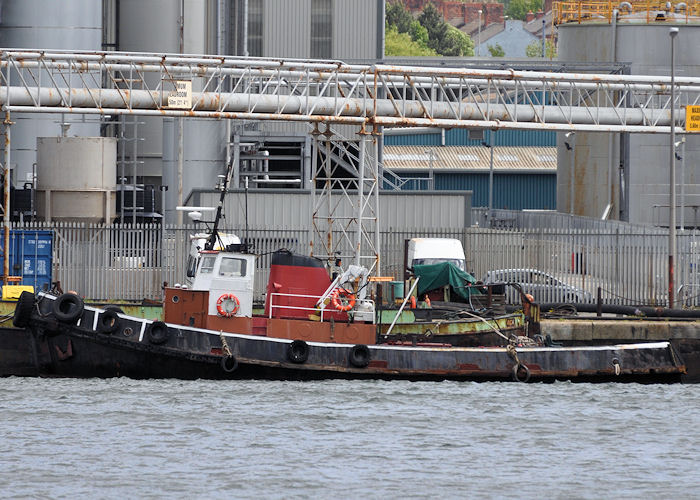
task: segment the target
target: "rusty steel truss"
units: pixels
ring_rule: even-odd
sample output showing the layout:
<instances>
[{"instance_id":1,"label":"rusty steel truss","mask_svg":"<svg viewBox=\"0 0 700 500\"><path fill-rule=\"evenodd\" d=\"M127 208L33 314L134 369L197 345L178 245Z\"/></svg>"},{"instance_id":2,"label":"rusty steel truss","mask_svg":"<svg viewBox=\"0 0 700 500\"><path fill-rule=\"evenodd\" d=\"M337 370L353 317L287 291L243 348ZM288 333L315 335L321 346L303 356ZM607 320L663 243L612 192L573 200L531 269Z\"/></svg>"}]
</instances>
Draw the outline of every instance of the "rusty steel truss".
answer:
<instances>
[{"instance_id":1,"label":"rusty steel truss","mask_svg":"<svg viewBox=\"0 0 700 500\"><path fill-rule=\"evenodd\" d=\"M11 114L15 112L169 116L219 119L296 121L329 126L335 124L356 125L362 137L351 168L344 169L351 180L339 184L329 178L331 153L315 164L313 174L315 191L313 223L315 253L331 259L336 250L334 243L317 228L334 226L322 220L342 220L343 231L353 243L355 260L378 259L376 248L361 256L361 247L376 240L378 201L378 166L375 137L385 127L412 127L573 130L599 132L671 133L671 106L677 107L675 133L684 133L684 106L700 102L700 78L675 77L675 102L671 104L670 77L609 74L564 73L494 69L413 67L382 64L354 65L336 61L254 59L238 57L105 52L73 52L7 49L0 51L0 102L5 113L5 166L9 165ZM178 82L191 82L191 94L176 106L169 102ZM316 152L332 152L328 129L316 128ZM9 182L6 174L4 204L5 248L9 237ZM340 203L331 200L331 192L339 190L352 207L351 214L337 212Z\"/></svg>"}]
</instances>

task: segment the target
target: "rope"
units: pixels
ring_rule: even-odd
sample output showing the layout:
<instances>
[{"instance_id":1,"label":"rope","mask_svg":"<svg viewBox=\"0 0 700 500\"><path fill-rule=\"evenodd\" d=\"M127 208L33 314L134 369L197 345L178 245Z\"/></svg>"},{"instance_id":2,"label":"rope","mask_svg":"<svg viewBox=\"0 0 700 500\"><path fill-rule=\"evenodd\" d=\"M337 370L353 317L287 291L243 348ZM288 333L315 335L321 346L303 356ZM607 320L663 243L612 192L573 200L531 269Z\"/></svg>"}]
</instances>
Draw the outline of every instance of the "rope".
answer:
<instances>
[{"instance_id":1,"label":"rope","mask_svg":"<svg viewBox=\"0 0 700 500\"><path fill-rule=\"evenodd\" d=\"M465 314L472 317L476 318L480 320L489 326L493 331L504 339L510 341L510 339L499 330L495 325L490 323L482 317L478 315L465 310L461 310L463 311L459 311L459 314ZM439 328L439 322L438 325Z\"/></svg>"},{"instance_id":2,"label":"rope","mask_svg":"<svg viewBox=\"0 0 700 500\"><path fill-rule=\"evenodd\" d=\"M517 351L514 345L513 344L509 344L506 348L508 355L512 358L516 365L521 365L521 363L519 360Z\"/></svg>"},{"instance_id":3,"label":"rope","mask_svg":"<svg viewBox=\"0 0 700 500\"><path fill-rule=\"evenodd\" d=\"M575 306L570 304L564 304L551 309L542 315L549 318L566 317L579 315Z\"/></svg>"},{"instance_id":4,"label":"rope","mask_svg":"<svg viewBox=\"0 0 700 500\"><path fill-rule=\"evenodd\" d=\"M222 343L222 347L227 357L232 357L232 353L227 343L227 341L224 335L222 330L220 330L220 338Z\"/></svg>"}]
</instances>

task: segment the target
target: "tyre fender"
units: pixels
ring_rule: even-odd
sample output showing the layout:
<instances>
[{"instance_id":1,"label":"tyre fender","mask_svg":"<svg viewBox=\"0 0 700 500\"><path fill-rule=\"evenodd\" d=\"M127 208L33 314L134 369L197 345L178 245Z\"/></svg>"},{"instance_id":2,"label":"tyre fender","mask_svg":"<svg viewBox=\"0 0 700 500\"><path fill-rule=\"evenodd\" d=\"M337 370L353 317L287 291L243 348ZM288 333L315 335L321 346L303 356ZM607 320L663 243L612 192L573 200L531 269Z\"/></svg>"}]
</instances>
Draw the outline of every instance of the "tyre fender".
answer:
<instances>
[{"instance_id":1,"label":"tyre fender","mask_svg":"<svg viewBox=\"0 0 700 500\"><path fill-rule=\"evenodd\" d=\"M370 350L366 345L362 344L358 344L353 346L350 350L348 359L351 365L357 368L363 368L367 367L370 361L371 357Z\"/></svg>"},{"instance_id":2,"label":"tyre fender","mask_svg":"<svg viewBox=\"0 0 700 500\"><path fill-rule=\"evenodd\" d=\"M147 329L146 334L148 339L151 344L159 345L164 343L168 340L169 334L167 325L161 321L154 321Z\"/></svg>"},{"instance_id":3,"label":"tyre fender","mask_svg":"<svg viewBox=\"0 0 700 500\"><path fill-rule=\"evenodd\" d=\"M287 359L291 362L296 364L300 364L304 363L308 359L309 351L309 346L305 341L301 340L294 340L288 345L287 350Z\"/></svg>"},{"instance_id":4,"label":"tyre fender","mask_svg":"<svg viewBox=\"0 0 700 500\"><path fill-rule=\"evenodd\" d=\"M98 331L102 333L109 334L116 332L119 328L120 324L120 319L116 311L108 309L99 314L97 325Z\"/></svg>"},{"instance_id":5,"label":"tyre fender","mask_svg":"<svg viewBox=\"0 0 700 500\"><path fill-rule=\"evenodd\" d=\"M82 316L84 308L84 303L81 297L73 293L64 293L55 300L53 304L53 308L54 316L60 321L66 323L72 323Z\"/></svg>"},{"instance_id":6,"label":"tyre fender","mask_svg":"<svg viewBox=\"0 0 700 500\"><path fill-rule=\"evenodd\" d=\"M223 371L227 373L231 373L235 371L238 366L238 362L235 356L231 355L227 355L221 359L221 364Z\"/></svg>"},{"instance_id":7,"label":"tyre fender","mask_svg":"<svg viewBox=\"0 0 700 500\"><path fill-rule=\"evenodd\" d=\"M35 300L35 295L31 292L23 291L20 295L14 312L13 321L14 326L21 328L28 326Z\"/></svg>"},{"instance_id":8,"label":"tyre fender","mask_svg":"<svg viewBox=\"0 0 700 500\"><path fill-rule=\"evenodd\" d=\"M529 381L531 374L529 368L525 364L521 363L516 363L513 367L512 374L513 380L517 382L521 382L525 383Z\"/></svg>"}]
</instances>

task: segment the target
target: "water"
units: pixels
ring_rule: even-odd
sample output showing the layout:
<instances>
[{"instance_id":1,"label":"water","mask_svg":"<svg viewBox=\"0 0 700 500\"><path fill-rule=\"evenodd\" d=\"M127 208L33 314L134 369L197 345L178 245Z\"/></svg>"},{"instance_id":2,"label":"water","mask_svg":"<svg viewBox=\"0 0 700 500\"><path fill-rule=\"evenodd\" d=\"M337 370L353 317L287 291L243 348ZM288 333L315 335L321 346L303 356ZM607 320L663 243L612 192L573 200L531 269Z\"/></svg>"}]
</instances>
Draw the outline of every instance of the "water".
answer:
<instances>
[{"instance_id":1,"label":"water","mask_svg":"<svg viewBox=\"0 0 700 500\"><path fill-rule=\"evenodd\" d=\"M59 380L9 378L0 380L0 498L380 498L695 498L700 484L698 461L700 449L700 385L573 384L437 383L330 381L321 382L209 381Z\"/></svg>"}]
</instances>

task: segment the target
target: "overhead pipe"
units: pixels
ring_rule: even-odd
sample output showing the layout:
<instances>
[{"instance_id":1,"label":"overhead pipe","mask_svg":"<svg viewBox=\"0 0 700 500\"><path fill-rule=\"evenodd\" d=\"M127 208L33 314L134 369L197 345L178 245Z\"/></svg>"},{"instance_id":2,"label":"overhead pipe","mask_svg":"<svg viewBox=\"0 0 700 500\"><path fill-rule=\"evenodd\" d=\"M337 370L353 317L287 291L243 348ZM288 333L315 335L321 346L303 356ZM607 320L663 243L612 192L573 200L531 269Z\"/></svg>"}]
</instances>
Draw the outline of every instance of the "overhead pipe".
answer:
<instances>
[{"instance_id":1,"label":"overhead pipe","mask_svg":"<svg viewBox=\"0 0 700 500\"><path fill-rule=\"evenodd\" d=\"M461 78L485 78L489 80L524 81L540 80L553 84L563 82L609 84L648 84L661 83L657 88L670 85L670 78L661 76L546 72L465 68L439 68L384 65L349 65L339 61L323 61L261 58L253 59L240 56L211 56L176 54L148 55L137 53L120 53L22 51L9 49L0 52L0 68L15 64L19 67L49 69L70 69L81 72L92 71L133 69L135 64L139 70L171 73L186 72L199 76L228 74L227 70L236 69L250 75L258 75L258 71L293 71L313 78L328 77L328 72L332 72L334 77L366 75L369 79L373 74L403 78L436 77L448 82L453 78L456 83ZM700 80L694 77L676 78L676 85L700 85Z\"/></svg>"},{"instance_id":2,"label":"overhead pipe","mask_svg":"<svg viewBox=\"0 0 700 500\"><path fill-rule=\"evenodd\" d=\"M464 121L492 122L497 128L497 122L541 122L545 124L573 124L620 125L619 108L596 108L595 118L588 107L568 107L564 109L551 105L536 108L526 104L501 104L491 103L487 105L470 102L455 103L443 102L434 102L428 115L423 103L416 101L403 101L400 114L391 100L376 100L355 98L341 99L326 97L300 96L251 95L232 93L192 93L193 109L178 113L167 108L167 93L143 90L126 91L111 89L61 89L9 87L0 86L0 105L24 111L88 112L89 108L101 108L128 109L130 113L146 114L136 110L156 110L158 114L177 116L199 116L201 112L216 111L223 117L228 113L248 112L254 116L260 115L262 120L266 114L303 115L333 117L366 117L377 123L399 126L440 126L436 122L446 120L457 126ZM670 125L670 110L625 109L624 124L629 126L649 124L649 128ZM681 119L685 110L680 110Z\"/></svg>"}]
</instances>

